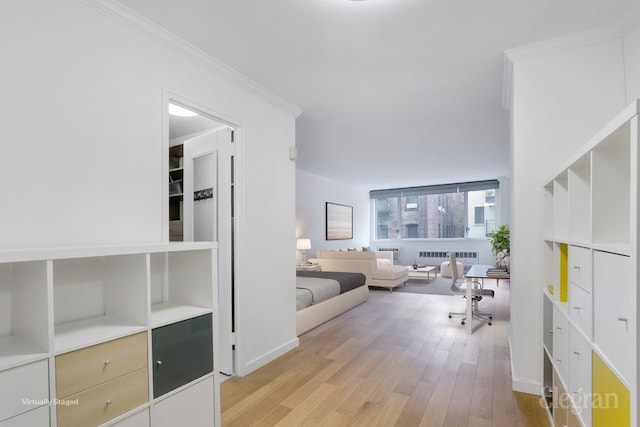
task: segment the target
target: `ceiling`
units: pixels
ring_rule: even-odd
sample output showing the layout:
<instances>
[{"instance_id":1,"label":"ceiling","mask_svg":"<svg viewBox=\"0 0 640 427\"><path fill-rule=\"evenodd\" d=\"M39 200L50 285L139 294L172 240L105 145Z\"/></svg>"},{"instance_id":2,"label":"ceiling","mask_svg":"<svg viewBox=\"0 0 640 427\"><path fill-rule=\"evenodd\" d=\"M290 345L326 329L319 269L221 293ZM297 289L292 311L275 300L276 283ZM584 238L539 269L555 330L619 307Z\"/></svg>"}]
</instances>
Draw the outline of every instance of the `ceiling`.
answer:
<instances>
[{"instance_id":1,"label":"ceiling","mask_svg":"<svg viewBox=\"0 0 640 427\"><path fill-rule=\"evenodd\" d=\"M216 129L224 125L200 114L193 117L184 117L172 115L169 115L169 139L171 139L198 134L212 129Z\"/></svg>"},{"instance_id":2,"label":"ceiling","mask_svg":"<svg viewBox=\"0 0 640 427\"><path fill-rule=\"evenodd\" d=\"M509 175L509 113L503 106L503 52L508 49L620 21L633 0L182 0L120 0L124 4L301 108L303 112L296 122L298 156L297 167L310 173L353 185L376 189L486 179Z\"/></svg>"}]
</instances>

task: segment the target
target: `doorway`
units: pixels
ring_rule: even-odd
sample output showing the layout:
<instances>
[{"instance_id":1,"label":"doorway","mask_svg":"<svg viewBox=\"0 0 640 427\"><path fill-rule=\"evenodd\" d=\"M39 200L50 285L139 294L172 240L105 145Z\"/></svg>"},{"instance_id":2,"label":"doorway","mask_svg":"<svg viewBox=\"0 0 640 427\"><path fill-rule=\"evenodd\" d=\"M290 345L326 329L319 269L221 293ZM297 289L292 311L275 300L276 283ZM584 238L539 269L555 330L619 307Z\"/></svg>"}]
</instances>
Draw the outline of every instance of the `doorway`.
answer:
<instances>
[{"instance_id":1,"label":"doorway","mask_svg":"<svg viewBox=\"0 0 640 427\"><path fill-rule=\"evenodd\" d=\"M235 144L234 139L236 128L227 121L206 112L201 108L172 97L166 100L167 124L166 135L168 135L165 153L168 176L166 206L163 210L163 241L212 241L218 243L218 287L219 367L222 374L229 376L234 374L233 356L234 316L233 306L234 302L234 222Z\"/></svg>"}]
</instances>

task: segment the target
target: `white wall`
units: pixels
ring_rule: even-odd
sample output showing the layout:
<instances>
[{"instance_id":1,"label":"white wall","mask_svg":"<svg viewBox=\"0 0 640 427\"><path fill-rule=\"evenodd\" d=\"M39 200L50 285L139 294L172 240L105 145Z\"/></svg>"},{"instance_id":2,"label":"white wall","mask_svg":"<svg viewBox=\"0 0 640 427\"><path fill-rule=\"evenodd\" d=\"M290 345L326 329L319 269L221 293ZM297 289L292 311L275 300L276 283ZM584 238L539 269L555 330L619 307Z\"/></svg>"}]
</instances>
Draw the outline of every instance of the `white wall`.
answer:
<instances>
[{"instance_id":1,"label":"white wall","mask_svg":"<svg viewBox=\"0 0 640 427\"><path fill-rule=\"evenodd\" d=\"M549 44L553 49L528 55L525 50L510 54L514 62L511 112L512 118L511 233L511 320L510 331L513 386L517 390L539 393L542 380L542 290L544 285L542 251L543 184L556 173L568 158L598 130L626 105L624 89L624 67L621 38L610 38L602 42L591 41L583 46L575 43L563 48L562 39Z\"/></svg>"},{"instance_id":2,"label":"white wall","mask_svg":"<svg viewBox=\"0 0 640 427\"><path fill-rule=\"evenodd\" d=\"M356 248L360 249L364 246L369 246L369 234L370 220L369 195L368 190L351 186L306 172L302 170L296 170L296 238L310 238L312 247L307 253L309 258L314 257L317 250L326 250ZM326 240L325 227L326 227L325 206L326 201L353 207L353 239L343 240Z\"/></svg>"},{"instance_id":3,"label":"white wall","mask_svg":"<svg viewBox=\"0 0 640 427\"><path fill-rule=\"evenodd\" d=\"M295 144L295 117L289 112L217 75L173 49L169 49L93 7L94 2L75 0L46 1L27 0L18 2L3 2L0 17L0 38L8 42L2 44L0 127L3 131L0 178L4 184L0 245L1 249L160 242L162 237L161 205L164 197L162 166L163 116L165 91L173 92L233 121L240 128L239 178L238 187L241 208L238 227L238 301L240 374L257 367L296 345L293 257L281 256L295 251L295 166L288 158L288 147Z\"/></svg>"},{"instance_id":4,"label":"white wall","mask_svg":"<svg viewBox=\"0 0 640 427\"><path fill-rule=\"evenodd\" d=\"M636 20L634 24L630 28L623 40L624 46L625 73L626 91L627 102L630 103L634 100L640 98L640 20Z\"/></svg>"},{"instance_id":5,"label":"white wall","mask_svg":"<svg viewBox=\"0 0 640 427\"><path fill-rule=\"evenodd\" d=\"M369 190L351 186L309 173L302 170L296 170L296 237L311 239L312 249L307 252L308 257L313 257L318 250L326 250L368 247L375 249L383 247L396 247L401 248L398 264L411 265L416 259L418 251L477 251L480 255L479 263L490 264L495 261L487 239L405 240L370 240L371 232L371 214ZM354 206L354 239L348 240L325 241L325 205L327 201ZM508 177L500 177L500 189L497 193L497 201L500 206L497 218L499 224L509 223L509 189L510 181ZM301 259L301 254L297 251L297 258Z\"/></svg>"}]
</instances>

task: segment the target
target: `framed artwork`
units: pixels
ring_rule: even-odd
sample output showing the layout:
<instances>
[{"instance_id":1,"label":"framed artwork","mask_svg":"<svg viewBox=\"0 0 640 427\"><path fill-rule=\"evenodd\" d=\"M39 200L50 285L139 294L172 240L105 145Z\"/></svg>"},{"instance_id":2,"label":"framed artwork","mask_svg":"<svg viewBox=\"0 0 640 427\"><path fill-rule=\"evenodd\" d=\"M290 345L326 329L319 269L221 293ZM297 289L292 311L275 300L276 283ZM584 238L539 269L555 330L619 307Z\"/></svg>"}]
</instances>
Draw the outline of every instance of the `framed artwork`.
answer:
<instances>
[{"instance_id":1,"label":"framed artwork","mask_svg":"<svg viewBox=\"0 0 640 427\"><path fill-rule=\"evenodd\" d=\"M326 202L326 240L336 240L353 239L353 207L329 202Z\"/></svg>"}]
</instances>

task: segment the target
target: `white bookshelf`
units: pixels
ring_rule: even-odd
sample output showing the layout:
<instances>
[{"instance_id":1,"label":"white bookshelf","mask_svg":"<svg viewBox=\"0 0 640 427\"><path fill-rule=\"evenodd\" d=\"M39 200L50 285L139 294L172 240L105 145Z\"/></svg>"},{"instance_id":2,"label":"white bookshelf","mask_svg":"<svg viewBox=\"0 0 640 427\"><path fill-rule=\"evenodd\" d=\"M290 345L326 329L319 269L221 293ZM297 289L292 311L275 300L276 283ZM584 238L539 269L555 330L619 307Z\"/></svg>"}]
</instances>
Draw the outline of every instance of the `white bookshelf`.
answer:
<instances>
[{"instance_id":1,"label":"white bookshelf","mask_svg":"<svg viewBox=\"0 0 640 427\"><path fill-rule=\"evenodd\" d=\"M635 102L617 116L579 150L556 175L543 184L545 232L542 245L544 266L543 305L544 390L553 390L556 395L547 399L550 416L555 425L609 426L614 425L638 425L637 336L638 307L637 300L638 266L638 116L640 104ZM616 405L605 405L595 400L616 395ZM562 406L561 402L570 403L570 407Z\"/></svg>"},{"instance_id":2,"label":"white bookshelf","mask_svg":"<svg viewBox=\"0 0 640 427\"><path fill-rule=\"evenodd\" d=\"M10 409L6 413L0 412L0 425L29 425L35 419L47 419L52 427L64 427L58 422L56 405L32 406L22 404L21 399L26 395L34 399L52 400L64 396L56 396L56 358L106 344L117 347L119 341L140 333L147 334L145 351L148 366L152 366L151 353L153 328L217 312L217 244L209 242L169 243L168 244L45 249L12 251L0 251L0 393ZM153 427L156 402L150 384L145 404L116 414L106 425L134 425L141 420L148 420ZM219 399L217 373L217 358L214 354L214 369L203 378L213 385L213 399L209 404L211 408L220 408L214 399ZM175 401L193 400L199 402L198 390L188 386L180 389L181 398ZM219 413L209 419L193 420L205 426L219 421ZM143 378L152 385L154 372L150 368ZM98 380L91 393L104 386ZM22 382L17 396L16 380ZM214 352L218 350L213 333Z\"/></svg>"}]
</instances>

